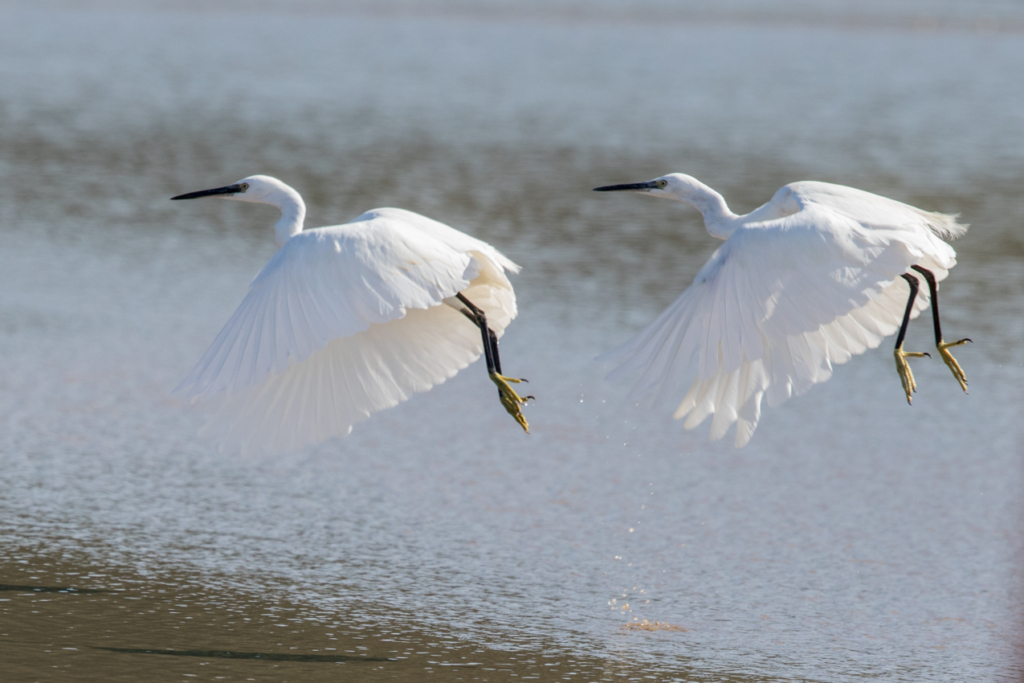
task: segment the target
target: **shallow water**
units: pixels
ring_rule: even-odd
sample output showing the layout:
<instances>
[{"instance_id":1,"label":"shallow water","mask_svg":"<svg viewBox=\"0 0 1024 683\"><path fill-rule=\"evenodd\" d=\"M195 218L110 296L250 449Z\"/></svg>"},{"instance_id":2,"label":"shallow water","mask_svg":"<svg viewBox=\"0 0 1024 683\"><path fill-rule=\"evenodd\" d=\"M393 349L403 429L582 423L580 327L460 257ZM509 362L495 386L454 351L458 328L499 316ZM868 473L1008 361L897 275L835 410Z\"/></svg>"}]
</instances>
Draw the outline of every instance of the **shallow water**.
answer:
<instances>
[{"instance_id":1,"label":"shallow water","mask_svg":"<svg viewBox=\"0 0 1024 683\"><path fill-rule=\"evenodd\" d=\"M1024 40L1010 7L985 2L985 17L961 3L922 3L898 18L870 4L852 22L839 3L810 23L791 20L801 5L784 5L777 21L754 21L740 2L725 14L624 19L608 4L590 13L567 1L560 11L471 12L452 2L441 11L353 13L308 3L304 12L87 11L3 9L0 25L0 347L6 359L0 392L0 584L66 587L73 567L113 577L152 603L160 590L203 597L223 625L235 608L289 609L308 629L282 640L266 625L226 642L181 620L147 617L126 627L96 606L85 630L58 609L64 647L313 654L343 625L372 639L385 660L389 635L488 653L470 676L487 677L482 664L502 661L506 677L679 679L930 680L1011 678L1018 671L1022 367L1024 284L1021 187L1024 179ZM824 385L765 414L749 448L707 442L707 426L688 432L667 415L633 408L590 359L638 330L685 287L714 247L694 212L678 205L589 193L596 185L645 179L676 169L721 189L736 211L753 209L783 183L807 177L841 182L952 213L972 224L941 297L946 334L976 340L958 354L972 384L966 397L938 361L920 361L914 407L905 406L886 347L853 360ZM476 365L429 393L360 424L349 438L271 461L219 454L195 435L203 417L168 396L239 301L249 280L273 251L273 210L227 203L171 204L166 198L259 172L277 175L304 193L311 226L341 222L373 206L404 206L473 232L525 266L515 282L522 312L501 346L508 371L531 378L530 437L517 433ZM67 664L78 677L131 675L155 655L108 650L79 661L40 645L46 638L19 588L18 606L0 603L0 662L37 676ZM310 679L312 669L286 673L220 657L216 676ZM447 675L428 660L379 671L380 678ZM927 347L931 326L919 320L907 345ZM672 624L681 630L623 629L640 620ZM197 663L166 674L214 678ZM78 588L111 589L103 580L82 581Z\"/></svg>"}]
</instances>

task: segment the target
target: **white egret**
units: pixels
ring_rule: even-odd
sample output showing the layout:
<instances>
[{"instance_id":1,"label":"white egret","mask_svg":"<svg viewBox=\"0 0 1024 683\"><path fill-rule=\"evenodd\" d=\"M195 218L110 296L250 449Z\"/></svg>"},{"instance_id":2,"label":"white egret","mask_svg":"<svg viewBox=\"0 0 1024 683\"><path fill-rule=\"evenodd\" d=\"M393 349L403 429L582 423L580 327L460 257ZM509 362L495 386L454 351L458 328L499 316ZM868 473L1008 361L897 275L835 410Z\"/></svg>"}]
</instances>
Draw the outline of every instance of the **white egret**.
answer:
<instances>
[{"instance_id":1,"label":"white egret","mask_svg":"<svg viewBox=\"0 0 1024 683\"><path fill-rule=\"evenodd\" d=\"M965 374L948 349L971 340L946 343L942 338L937 301L937 284L956 263L954 249L943 240L960 236L968 229L953 216L923 211L904 203L845 186L807 180L782 187L770 201L747 215L734 215L720 194L692 177L674 173L645 182L599 187L596 191L630 191L687 202L702 213L709 234L723 241L686 290L649 326L624 345L601 357L620 363L611 376L639 376L632 395L661 401L686 392L673 417L688 416L684 426L690 430L712 414L711 439L722 438L733 422L737 423L735 445L747 445L758 423L763 395L773 407L831 377L832 367L880 344L884 337L898 332L894 356L908 404L917 386L906 358L929 355L902 349L908 323L931 303L936 347L964 391L968 390ZM910 271L923 275L929 291L919 293L919 281Z\"/></svg>"},{"instance_id":2,"label":"white egret","mask_svg":"<svg viewBox=\"0 0 1024 683\"><path fill-rule=\"evenodd\" d=\"M502 405L528 433L528 425L520 409L531 397L520 397L509 384L524 381L502 375L497 340L517 313L515 295L504 271L519 272L519 267L489 244L419 214L395 208L374 209L347 224L304 230L305 204L297 191L274 177L254 175L227 186L175 196L175 200L213 197L274 205L282 212L274 230L279 249L252 282L246 296L190 374L174 392L191 399L220 397L219 416L210 424L230 446L274 452L297 448L351 432L352 425L373 413L395 405L450 378L484 353L490 379L497 385Z\"/></svg>"}]
</instances>

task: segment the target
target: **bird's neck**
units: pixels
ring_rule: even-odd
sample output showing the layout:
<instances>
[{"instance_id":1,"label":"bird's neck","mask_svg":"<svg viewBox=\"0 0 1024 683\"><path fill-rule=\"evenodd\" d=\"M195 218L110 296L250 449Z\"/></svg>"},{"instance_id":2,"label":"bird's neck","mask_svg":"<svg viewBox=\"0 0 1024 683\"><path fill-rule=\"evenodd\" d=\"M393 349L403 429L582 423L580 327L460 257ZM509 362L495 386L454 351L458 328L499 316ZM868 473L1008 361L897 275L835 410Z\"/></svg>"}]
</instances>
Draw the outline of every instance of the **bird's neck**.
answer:
<instances>
[{"instance_id":1,"label":"bird's neck","mask_svg":"<svg viewBox=\"0 0 1024 683\"><path fill-rule=\"evenodd\" d=\"M275 196L273 202L281 211L281 217L275 226L275 238L278 246L283 246L288 239L302 231L304 223L306 208L301 196L293 188L288 187Z\"/></svg>"},{"instance_id":2,"label":"bird's neck","mask_svg":"<svg viewBox=\"0 0 1024 683\"><path fill-rule=\"evenodd\" d=\"M700 182L694 180L693 184L676 197L680 200L686 202L702 213L708 233L712 236L723 240L728 238L735 229L737 224L734 220L737 216L729 208L721 194Z\"/></svg>"}]
</instances>

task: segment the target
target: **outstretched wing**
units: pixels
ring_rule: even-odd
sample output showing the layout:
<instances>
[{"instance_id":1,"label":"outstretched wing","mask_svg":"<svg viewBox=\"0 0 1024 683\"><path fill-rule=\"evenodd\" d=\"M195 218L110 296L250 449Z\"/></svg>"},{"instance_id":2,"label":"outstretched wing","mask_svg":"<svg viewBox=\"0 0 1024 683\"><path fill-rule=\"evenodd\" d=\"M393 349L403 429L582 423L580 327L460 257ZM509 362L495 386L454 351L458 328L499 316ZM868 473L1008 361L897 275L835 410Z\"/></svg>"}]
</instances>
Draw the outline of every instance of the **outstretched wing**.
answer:
<instances>
[{"instance_id":1,"label":"outstretched wing","mask_svg":"<svg viewBox=\"0 0 1024 683\"><path fill-rule=\"evenodd\" d=\"M839 210L827 205L828 197L817 191L821 183L797 183L782 189L757 215L779 217L741 227L715 252L687 290L646 329L629 342L601 358L621 363L611 376L639 376L633 395L658 401L685 394L676 411L677 419L688 415L685 426L692 429L712 414L711 439L719 439L736 422L736 446L748 443L759 420L762 397L766 394L772 407L830 377L833 366L876 346L898 329L910 289L900 275L915 263L930 269L942 280L956 261L952 248L937 238L937 230L919 230L937 217L888 199L899 211L886 213L886 206L867 208L853 200ZM927 290L922 290L915 307L914 316L929 305Z\"/></svg>"},{"instance_id":2,"label":"outstretched wing","mask_svg":"<svg viewBox=\"0 0 1024 683\"><path fill-rule=\"evenodd\" d=\"M365 331L332 340L327 346L311 354L306 360L239 392L218 397L212 400L213 416L203 432L230 448L248 452L277 453L296 450L349 432L354 424L381 410L391 407L450 378L481 355L482 343L479 330L454 308L442 305L424 309L409 309L402 318L372 325Z\"/></svg>"},{"instance_id":3,"label":"outstretched wing","mask_svg":"<svg viewBox=\"0 0 1024 683\"><path fill-rule=\"evenodd\" d=\"M494 263L497 268L516 273L520 272L520 267L491 245L438 221L426 217L420 214L399 208L378 208L367 212L357 218L356 221L384 221L399 223L428 237L444 244L461 253L478 252Z\"/></svg>"},{"instance_id":4,"label":"outstretched wing","mask_svg":"<svg viewBox=\"0 0 1024 683\"><path fill-rule=\"evenodd\" d=\"M953 255L952 250L929 238L954 239L964 234L970 226L957 222L958 215L945 214L925 211L899 201L847 186L815 181L800 181L785 186L778 191L769 204L778 205L794 203L800 208L811 206L823 207L854 220L863 226L900 233L904 240L918 242L920 247L926 251L934 251L937 259Z\"/></svg>"},{"instance_id":5,"label":"outstretched wing","mask_svg":"<svg viewBox=\"0 0 1024 683\"><path fill-rule=\"evenodd\" d=\"M349 224L305 231L289 239L252 281L249 292L191 373L174 391L186 397L208 397L224 391L238 392L309 358L333 340L366 331L373 325L401 318L411 309L427 309L467 288L480 271L481 263L468 253L456 250L396 218L368 214Z\"/></svg>"}]
</instances>

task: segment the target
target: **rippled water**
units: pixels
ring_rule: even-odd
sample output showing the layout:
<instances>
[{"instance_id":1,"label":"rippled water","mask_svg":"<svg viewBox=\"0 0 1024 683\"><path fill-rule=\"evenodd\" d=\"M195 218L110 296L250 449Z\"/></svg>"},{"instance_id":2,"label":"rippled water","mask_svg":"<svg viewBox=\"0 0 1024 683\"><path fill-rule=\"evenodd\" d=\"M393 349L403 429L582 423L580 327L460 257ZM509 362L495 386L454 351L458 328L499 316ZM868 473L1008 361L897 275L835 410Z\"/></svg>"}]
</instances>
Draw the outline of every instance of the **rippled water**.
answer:
<instances>
[{"instance_id":1,"label":"rippled water","mask_svg":"<svg viewBox=\"0 0 1024 683\"><path fill-rule=\"evenodd\" d=\"M1022 446L1019 341L1023 335L1024 36L1012 8L996 3L918 3L899 16L881 6L828 4L806 23L796 2L765 22L745 4L624 16L620 8L563 2L552 11L490 3L486 12L451 3L438 11L355 13L312 2L302 12L176 10L0 11L0 347L0 583L15 587L0 605L1 655L36 676L52 666L33 616L23 584L130 591L119 598L158 602L161 589L193 596L226 630L234 610L290 610L318 636L272 634L266 624L222 649L320 653L339 628L373 633L385 661L387 633L404 633L485 659L458 674L486 679L484 664L501 658L509 676L678 679L951 680L1010 678L1018 668ZM920 389L912 409L903 400L888 347L857 358L808 395L766 412L751 445L742 451L627 403L590 360L640 328L685 287L714 247L694 212L680 205L589 193L595 185L647 179L677 169L718 187L738 212L756 207L785 182L811 178L847 183L938 210L961 213L973 228L956 244L961 261L941 290L946 334L976 340L958 354L972 384L966 397L937 360L916 365ZM203 418L168 396L239 301L250 279L273 251L274 210L227 203L171 204L173 194L230 182L253 172L277 175L304 193L311 226L341 222L375 206L404 206L475 233L525 266L515 281L522 315L502 342L506 369L532 379L529 438L498 407L481 366L358 426L351 437L272 461L219 454L194 435ZM140 623L100 642L99 631L118 622L97 600L92 623L61 635L67 647L210 651L211 632L175 619ZM378 676L441 675L436 652L426 645L421 660ZM145 653L123 651L117 665L61 653L60 667L125 667ZM251 663L219 665L218 675L281 677ZM928 346L931 327L922 320L911 329L909 346ZM622 627L644 619L680 627L656 633ZM294 680L337 673L309 659Z\"/></svg>"}]
</instances>

